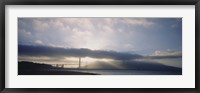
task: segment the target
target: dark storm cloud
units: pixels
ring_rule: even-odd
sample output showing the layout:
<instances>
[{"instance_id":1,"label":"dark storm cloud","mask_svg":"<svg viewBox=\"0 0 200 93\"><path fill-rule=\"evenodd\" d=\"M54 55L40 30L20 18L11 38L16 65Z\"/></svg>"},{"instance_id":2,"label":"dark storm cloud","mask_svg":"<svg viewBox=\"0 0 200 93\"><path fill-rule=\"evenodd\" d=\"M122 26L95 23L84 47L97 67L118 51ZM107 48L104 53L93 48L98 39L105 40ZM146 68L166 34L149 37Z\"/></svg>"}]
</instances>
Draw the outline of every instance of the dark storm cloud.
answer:
<instances>
[{"instance_id":1,"label":"dark storm cloud","mask_svg":"<svg viewBox=\"0 0 200 93\"><path fill-rule=\"evenodd\" d=\"M102 58L118 60L129 60L145 58L152 59L157 59L174 58L180 58L183 56L179 55L171 55L153 56L144 56L136 54L127 53L112 51L97 50L93 50L82 48L78 49L72 48L61 48L57 47L41 46L36 46L24 45L20 45L19 44L18 49L19 56L25 56L42 57L44 56L49 57L82 57L89 57L101 59Z\"/></svg>"},{"instance_id":2,"label":"dark storm cloud","mask_svg":"<svg viewBox=\"0 0 200 93\"><path fill-rule=\"evenodd\" d=\"M164 59L177 58L181 58L183 56L181 55L167 55L165 56L147 56L144 58L155 59Z\"/></svg>"},{"instance_id":3,"label":"dark storm cloud","mask_svg":"<svg viewBox=\"0 0 200 93\"><path fill-rule=\"evenodd\" d=\"M87 57L98 58L102 59L100 58L105 58L119 60L129 60L139 58L143 57L142 56L135 54L122 53L113 51L94 50L86 49L80 48L82 49L66 48L51 47L43 46L30 46L24 45L20 45L19 44L18 49L19 56L33 56L38 57L42 56L53 57Z\"/></svg>"}]
</instances>

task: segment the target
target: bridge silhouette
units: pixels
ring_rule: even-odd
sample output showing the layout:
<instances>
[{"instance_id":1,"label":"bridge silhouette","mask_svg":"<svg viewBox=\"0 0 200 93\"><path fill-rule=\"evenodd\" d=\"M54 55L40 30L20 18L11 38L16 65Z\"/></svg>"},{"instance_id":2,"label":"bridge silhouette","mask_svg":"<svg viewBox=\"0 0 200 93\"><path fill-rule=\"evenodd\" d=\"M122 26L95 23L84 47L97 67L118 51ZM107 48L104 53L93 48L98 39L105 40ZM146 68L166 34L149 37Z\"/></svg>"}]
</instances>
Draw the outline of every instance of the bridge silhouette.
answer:
<instances>
[{"instance_id":1,"label":"bridge silhouette","mask_svg":"<svg viewBox=\"0 0 200 93\"><path fill-rule=\"evenodd\" d=\"M76 67L80 69L82 64L81 63L81 56L80 58L79 56L78 61L79 59L78 64L48 64L50 65L61 68L65 68L67 66L74 66L74 67L78 66Z\"/></svg>"}]
</instances>

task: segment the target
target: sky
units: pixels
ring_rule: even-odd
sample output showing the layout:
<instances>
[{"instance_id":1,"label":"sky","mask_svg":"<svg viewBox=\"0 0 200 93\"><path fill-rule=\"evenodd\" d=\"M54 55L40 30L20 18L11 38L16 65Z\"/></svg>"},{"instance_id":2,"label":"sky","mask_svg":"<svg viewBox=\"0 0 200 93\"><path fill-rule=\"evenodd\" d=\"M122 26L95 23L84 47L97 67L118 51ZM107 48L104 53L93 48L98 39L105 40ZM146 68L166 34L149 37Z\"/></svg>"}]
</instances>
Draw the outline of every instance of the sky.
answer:
<instances>
[{"instance_id":1,"label":"sky","mask_svg":"<svg viewBox=\"0 0 200 93\"><path fill-rule=\"evenodd\" d=\"M91 18L93 17L85 18L87 17L82 18L56 17L50 18L46 17L42 18L39 18L18 18L18 38L19 60L43 61L48 62L62 60L62 62L70 59L71 58L80 56L88 60L97 61L96 59L102 60L102 59L122 61L128 60L147 61L155 62L171 66L182 67L182 18L145 18L123 17L110 17L112 18L103 17Z\"/></svg>"}]
</instances>

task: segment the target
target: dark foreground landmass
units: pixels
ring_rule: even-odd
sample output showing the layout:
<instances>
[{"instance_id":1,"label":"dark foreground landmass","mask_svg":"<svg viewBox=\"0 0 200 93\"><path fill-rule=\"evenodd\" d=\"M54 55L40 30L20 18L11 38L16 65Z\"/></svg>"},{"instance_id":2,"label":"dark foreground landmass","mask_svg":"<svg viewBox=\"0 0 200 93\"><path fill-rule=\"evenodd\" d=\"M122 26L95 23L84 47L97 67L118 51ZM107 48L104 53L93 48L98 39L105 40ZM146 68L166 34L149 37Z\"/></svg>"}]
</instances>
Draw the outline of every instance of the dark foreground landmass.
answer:
<instances>
[{"instance_id":1,"label":"dark foreground landmass","mask_svg":"<svg viewBox=\"0 0 200 93\"><path fill-rule=\"evenodd\" d=\"M47 64L42 64L30 62L24 61L20 62L18 62L18 75L97 75L99 74L91 73L80 72L70 71L49 71L49 69L59 69L61 68L57 68Z\"/></svg>"}]
</instances>

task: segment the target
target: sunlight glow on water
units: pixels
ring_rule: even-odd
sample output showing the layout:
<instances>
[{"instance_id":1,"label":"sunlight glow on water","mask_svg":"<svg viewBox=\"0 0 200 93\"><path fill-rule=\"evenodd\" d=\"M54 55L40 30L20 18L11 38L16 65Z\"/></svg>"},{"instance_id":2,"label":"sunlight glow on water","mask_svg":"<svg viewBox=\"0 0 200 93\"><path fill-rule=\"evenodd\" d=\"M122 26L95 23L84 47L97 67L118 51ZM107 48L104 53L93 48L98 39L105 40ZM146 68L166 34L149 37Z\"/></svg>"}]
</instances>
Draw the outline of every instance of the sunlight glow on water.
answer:
<instances>
[{"instance_id":1,"label":"sunlight glow on water","mask_svg":"<svg viewBox=\"0 0 200 93\"><path fill-rule=\"evenodd\" d=\"M107 62L112 61L114 60L111 59L104 59L106 58L100 59L88 57L82 57L81 60L81 62L90 62L103 61ZM65 60L68 61L77 61L78 63L79 59L78 57L66 57Z\"/></svg>"},{"instance_id":2,"label":"sunlight glow on water","mask_svg":"<svg viewBox=\"0 0 200 93\"><path fill-rule=\"evenodd\" d=\"M105 59L100 59L88 57L82 57L80 60L80 68L87 68L89 65L90 69L91 67L95 67L99 66L97 65L97 61L98 63L101 62L105 62L109 64L112 64L114 66L115 64L110 63L114 60L110 59L107 59L103 58ZM79 68L79 58L77 57L66 57L65 60L67 61L63 62L59 62L47 63L48 64L49 64L55 67L70 68ZM43 62L45 63L47 62Z\"/></svg>"}]
</instances>

